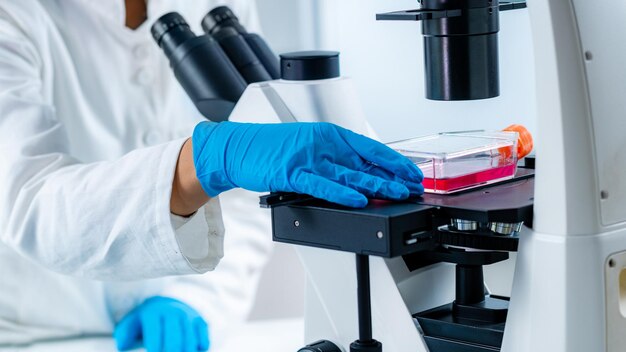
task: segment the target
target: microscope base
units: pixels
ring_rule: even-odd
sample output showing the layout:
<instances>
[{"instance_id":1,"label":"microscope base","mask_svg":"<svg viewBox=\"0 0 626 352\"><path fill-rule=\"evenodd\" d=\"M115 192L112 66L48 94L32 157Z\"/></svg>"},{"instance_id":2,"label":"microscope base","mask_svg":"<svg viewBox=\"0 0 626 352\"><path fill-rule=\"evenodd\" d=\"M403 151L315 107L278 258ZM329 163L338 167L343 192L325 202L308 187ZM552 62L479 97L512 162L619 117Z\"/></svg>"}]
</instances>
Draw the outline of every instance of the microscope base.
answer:
<instances>
[{"instance_id":1,"label":"microscope base","mask_svg":"<svg viewBox=\"0 0 626 352\"><path fill-rule=\"evenodd\" d=\"M489 314L479 314L474 317L469 317L459 313L458 307L453 303L448 304L423 312L414 315L423 331L425 341L431 352L485 352L500 351L503 339L508 302L508 298L496 296L486 296L485 301L472 307L477 310L492 311L498 314L492 314L493 319L482 319Z\"/></svg>"}]
</instances>

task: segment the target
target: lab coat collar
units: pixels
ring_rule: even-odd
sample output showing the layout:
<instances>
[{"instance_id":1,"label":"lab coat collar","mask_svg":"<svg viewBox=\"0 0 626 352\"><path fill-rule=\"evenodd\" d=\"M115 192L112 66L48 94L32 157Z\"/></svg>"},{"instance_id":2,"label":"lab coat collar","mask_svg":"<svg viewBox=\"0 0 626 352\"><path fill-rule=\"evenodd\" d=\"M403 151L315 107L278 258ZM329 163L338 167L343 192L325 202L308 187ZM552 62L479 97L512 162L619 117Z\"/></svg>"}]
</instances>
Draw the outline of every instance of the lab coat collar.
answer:
<instances>
[{"instance_id":1,"label":"lab coat collar","mask_svg":"<svg viewBox=\"0 0 626 352\"><path fill-rule=\"evenodd\" d=\"M126 15L125 2L124 0L80 0L85 6L94 11L125 28L125 19ZM146 30L150 27L151 23L164 13L162 4L163 0L146 0L148 9L148 18L141 26L136 29L136 31Z\"/></svg>"}]
</instances>

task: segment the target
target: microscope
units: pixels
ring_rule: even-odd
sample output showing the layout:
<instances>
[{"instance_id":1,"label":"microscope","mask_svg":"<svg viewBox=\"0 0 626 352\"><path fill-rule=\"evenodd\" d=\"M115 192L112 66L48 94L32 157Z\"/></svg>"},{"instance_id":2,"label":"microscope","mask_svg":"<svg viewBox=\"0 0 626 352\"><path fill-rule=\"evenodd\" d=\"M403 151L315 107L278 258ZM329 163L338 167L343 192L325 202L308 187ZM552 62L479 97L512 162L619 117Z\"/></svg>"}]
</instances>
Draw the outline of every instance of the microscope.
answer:
<instances>
[{"instance_id":1,"label":"microscope","mask_svg":"<svg viewBox=\"0 0 626 352\"><path fill-rule=\"evenodd\" d=\"M626 50L619 44L626 29L626 4L577 0L528 0L535 49L538 117L537 162L527 160L512 179L449 195L429 194L404 202L373 201L364 209L345 208L303 195L277 193L262 197L261 205L271 209L274 241L295 244L307 275L305 338L312 342L300 352L373 351L475 352L500 351L616 352L626 350L626 217L626 148L622 135L626 128L623 100L626 95ZM205 21L207 34L200 44L190 43L186 54L176 54L174 50L188 40L166 39L168 31L185 29L180 19L163 22L155 37L168 56L179 80L203 114L211 119L256 122L329 121L367 135L368 127L349 79L340 76L337 52L310 52L281 55L281 63L271 55L244 60L231 57L214 28L231 27L247 42L246 31L231 24L234 14L221 15ZM427 98L443 101L489 99L499 95L499 69L514 69L498 62L498 31L501 11L525 9L527 4L486 0L420 0L420 9L379 14L376 19L421 21L424 43ZM483 266L506 260L511 252L518 252L511 297L492 296L484 285ZM264 67L270 77L244 73ZM179 63L198 51L194 65ZM238 77L225 84L226 74Z\"/></svg>"}]
</instances>

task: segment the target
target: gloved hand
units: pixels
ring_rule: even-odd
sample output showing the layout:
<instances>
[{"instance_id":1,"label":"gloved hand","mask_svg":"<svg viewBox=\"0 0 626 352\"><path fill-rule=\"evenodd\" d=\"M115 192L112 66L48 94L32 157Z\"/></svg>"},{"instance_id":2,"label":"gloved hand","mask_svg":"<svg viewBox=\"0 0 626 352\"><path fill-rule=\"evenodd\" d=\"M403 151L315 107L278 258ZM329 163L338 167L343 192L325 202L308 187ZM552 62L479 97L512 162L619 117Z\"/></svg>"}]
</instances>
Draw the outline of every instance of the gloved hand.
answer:
<instances>
[{"instance_id":1,"label":"gloved hand","mask_svg":"<svg viewBox=\"0 0 626 352\"><path fill-rule=\"evenodd\" d=\"M118 350L123 351L143 346L149 352L159 352L163 351L174 352L206 351L209 347L208 328L207 324L197 312L183 302L170 298L156 296L148 299L125 316L115 328L114 337Z\"/></svg>"},{"instance_id":2,"label":"gloved hand","mask_svg":"<svg viewBox=\"0 0 626 352\"><path fill-rule=\"evenodd\" d=\"M303 193L350 207L364 207L368 202L366 197L400 200L423 193L421 182L423 178L421 171L408 159L384 145L366 137L329 123L255 124L227 122L203 122L196 126L192 138L194 161L197 176L205 192L212 197L235 187L239 187L253 191L279 191Z\"/></svg>"}]
</instances>

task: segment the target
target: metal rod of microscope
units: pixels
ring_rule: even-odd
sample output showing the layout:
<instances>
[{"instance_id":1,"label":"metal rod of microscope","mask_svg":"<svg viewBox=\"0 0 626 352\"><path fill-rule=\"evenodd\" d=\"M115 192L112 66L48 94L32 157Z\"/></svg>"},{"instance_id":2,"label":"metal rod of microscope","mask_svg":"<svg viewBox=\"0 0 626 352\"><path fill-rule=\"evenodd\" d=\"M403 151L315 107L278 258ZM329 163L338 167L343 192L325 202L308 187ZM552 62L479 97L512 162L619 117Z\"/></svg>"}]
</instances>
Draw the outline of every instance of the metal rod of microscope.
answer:
<instances>
[{"instance_id":1,"label":"metal rod of microscope","mask_svg":"<svg viewBox=\"0 0 626 352\"><path fill-rule=\"evenodd\" d=\"M356 254L356 258L357 264L356 271L357 269L358 301L359 329L359 342L368 342L372 340L372 329L370 284L369 265L369 256L360 254Z\"/></svg>"},{"instance_id":2,"label":"metal rod of microscope","mask_svg":"<svg viewBox=\"0 0 626 352\"><path fill-rule=\"evenodd\" d=\"M373 338L372 327L371 301L370 282L369 256L360 254L356 254L357 288L358 320L359 322L359 339L350 345L350 352L382 352L382 344Z\"/></svg>"}]
</instances>

